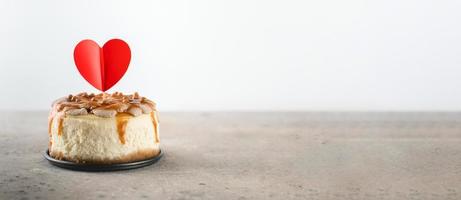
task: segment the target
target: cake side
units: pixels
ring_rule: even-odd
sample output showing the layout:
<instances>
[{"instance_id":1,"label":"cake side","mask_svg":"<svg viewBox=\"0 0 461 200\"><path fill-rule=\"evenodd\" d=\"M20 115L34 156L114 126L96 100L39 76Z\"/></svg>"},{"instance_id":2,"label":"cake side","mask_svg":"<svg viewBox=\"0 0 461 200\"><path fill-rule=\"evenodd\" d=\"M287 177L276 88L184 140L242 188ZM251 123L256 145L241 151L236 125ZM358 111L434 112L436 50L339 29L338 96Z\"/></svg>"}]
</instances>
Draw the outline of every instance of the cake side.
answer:
<instances>
[{"instance_id":1,"label":"cake side","mask_svg":"<svg viewBox=\"0 0 461 200\"><path fill-rule=\"evenodd\" d=\"M136 117L120 115L113 118L104 118L89 114L91 115L73 116L68 116L63 118L61 126L57 117L52 123L50 155L55 158L77 162L94 163L120 163L146 159L158 155L160 148L158 137L158 124L152 119L151 114L144 114ZM123 126L123 130L119 130L120 126ZM124 125L120 125L120 123L127 123Z\"/></svg>"},{"instance_id":2,"label":"cake side","mask_svg":"<svg viewBox=\"0 0 461 200\"><path fill-rule=\"evenodd\" d=\"M55 158L65 160L81 163L102 163L106 164L132 162L153 157L159 154L160 150L158 113L155 109L155 103L136 94L132 95L124 95L120 93L94 95L83 93L75 96L70 95L53 103L53 107L49 117L49 147L50 155Z\"/></svg>"}]
</instances>

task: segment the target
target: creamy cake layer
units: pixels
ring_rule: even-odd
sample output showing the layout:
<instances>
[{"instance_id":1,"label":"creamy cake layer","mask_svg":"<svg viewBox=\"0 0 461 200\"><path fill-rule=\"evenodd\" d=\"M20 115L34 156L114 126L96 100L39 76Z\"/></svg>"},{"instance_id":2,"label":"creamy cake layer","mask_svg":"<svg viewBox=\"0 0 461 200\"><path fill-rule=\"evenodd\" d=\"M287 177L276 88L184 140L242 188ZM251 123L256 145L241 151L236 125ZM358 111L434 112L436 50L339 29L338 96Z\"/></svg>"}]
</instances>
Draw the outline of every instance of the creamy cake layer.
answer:
<instances>
[{"instance_id":1,"label":"creamy cake layer","mask_svg":"<svg viewBox=\"0 0 461 200\"><path fill-rule=\"evenodd\" d=\"M128 96L118 92L111 94L104 93L96 94L81 93L77 95L71 95L59 99L53 102L48 122L49 132L49 147L50 155L55 158L78 162L97 163L120 163L140 160L155 156L159 153L159 135L158 130L159 126L156 108L154 102L136 93Z\"/></svg>"},{"instance_id":2,"label":"creamy cake layer","mask_svg":"<svg viewBox=\"0 0 461 200\"><path fill-rule=\"evenodd\" d=\"M144 159L155 156L159 153L159 148L158 125L155 113L145 114L135 117L128 114L119 114L113 118L105 118L93 115L69 116L64 117L61 121L58 117L52 121L51 129L50 148L50 155L56 158L77 162L96 163L121 163Z\"/></svg>"}]
</instances>

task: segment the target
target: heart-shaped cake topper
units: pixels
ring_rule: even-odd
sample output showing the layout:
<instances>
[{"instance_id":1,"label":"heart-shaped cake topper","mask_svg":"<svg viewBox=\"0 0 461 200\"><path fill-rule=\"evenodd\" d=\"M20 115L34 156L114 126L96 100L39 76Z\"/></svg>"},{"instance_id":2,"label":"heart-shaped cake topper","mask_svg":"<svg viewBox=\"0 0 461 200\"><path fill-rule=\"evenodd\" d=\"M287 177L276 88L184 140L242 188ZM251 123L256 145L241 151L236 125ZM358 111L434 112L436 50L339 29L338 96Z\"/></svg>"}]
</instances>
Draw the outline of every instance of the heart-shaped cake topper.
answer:
<instances>
[{"instance_id":1,"label":"heart-shaped cake topper","mask_svg":"<svg viewBox=\"0 0 461 200\"><path fill-rule=\"evenodd\" d=\"M123 76L127 70L131 59L131 52L127 43L119 39L112 39L105 43L102 48L95 42L91 40L83 40L77 44L74 50L74 60L80 74L92 85L99 90L105 92L117 83Z\"/></svg>"}]
</instances>

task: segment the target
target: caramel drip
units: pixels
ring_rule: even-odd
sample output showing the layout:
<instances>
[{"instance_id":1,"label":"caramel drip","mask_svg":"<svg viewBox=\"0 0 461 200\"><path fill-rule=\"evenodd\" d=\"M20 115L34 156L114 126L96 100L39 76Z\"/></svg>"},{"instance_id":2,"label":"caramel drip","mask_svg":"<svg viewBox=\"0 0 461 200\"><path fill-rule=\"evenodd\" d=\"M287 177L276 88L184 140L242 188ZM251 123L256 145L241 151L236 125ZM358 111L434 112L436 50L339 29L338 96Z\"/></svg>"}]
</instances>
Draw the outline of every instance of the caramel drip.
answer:
<instances>
[{"instance_id":1,"label":"caramel drip","mask_svg":"<svg viewBox=\"0 0 461 200\"><path fill-rule=\"evenodd\" d=\"M50 113L50 115L48 119L48 125L49 141L48 150L51 151L52 143L53 145L52 140L52 126L54 117L54 113Z\"/></svg>"},{"instance_id":2,"label":"caramel drip","mask_svg":"<svg viewBox=\"0 0 461 200\"><path fill-rule=\"evenodd\" d=\"M58 136L61 136L62 135L63 125L63 117L59 117L58 120Z\"/></svg>"},{"instance_id":3,"label":"caramel drip","mask_svg":"<svg viewBox=\"0 0 461 200\"><path fill-rule=\"evenodd\" d=\"M51 137L51 133L52 127L53 117L50 117L48 121L48 132Z\"/></svg>"},{"instance_id":4,"label":"caramel drip","mask_svg":"<svg viewBox=\"0 0 461 200\"><path fill-rule=\"evenodd\" d=\"M153 123L154 129L154 133L155 143L159 143L160 141L159 142L158 126L158 120L157 120L155 112L151 112L151 118Z\"/></svg>"},{"instance_id":5,"label":"caramel drip","mask_svg":"<svg viewBox=\"0 0 461 200\"><path fill-rule=\"evenodd\" d=\"M121 114L117 114L116 119L117 130L119 137L120 142L123 144L125 144L125 132L128 121L131 117L131 115L124 113L119 113Z\"/></svg>"}]
</instances>

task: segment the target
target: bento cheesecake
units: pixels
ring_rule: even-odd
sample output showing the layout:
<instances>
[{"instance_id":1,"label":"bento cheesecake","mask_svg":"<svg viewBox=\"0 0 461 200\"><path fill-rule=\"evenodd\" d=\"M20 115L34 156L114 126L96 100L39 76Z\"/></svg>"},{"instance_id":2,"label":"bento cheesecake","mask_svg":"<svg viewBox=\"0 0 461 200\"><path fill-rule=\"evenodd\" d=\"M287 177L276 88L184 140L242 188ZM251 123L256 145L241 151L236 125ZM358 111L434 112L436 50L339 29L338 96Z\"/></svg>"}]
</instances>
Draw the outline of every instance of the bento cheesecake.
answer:
<instances>
[{"instance_id":1,"label":"bento cheesecake","mask_svg":"<svg viewBox=\"0 0 461 200\"><path fill-rule=\"evenodd\" d=\"M112 94L102 93L97 95L93 94L82 93L61 98L54 102L49 116L49 152L50 156L56 159L65 160L80 163L88 163L107 164L124 163L142 160L154 157L160 153L159 140L159 123L155 103L147 98L141 96L137 93L130 95L126 95L116 92Z\"/></svg>"}]
</instances>

